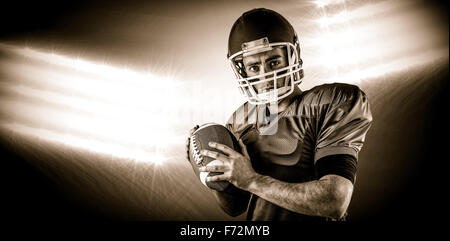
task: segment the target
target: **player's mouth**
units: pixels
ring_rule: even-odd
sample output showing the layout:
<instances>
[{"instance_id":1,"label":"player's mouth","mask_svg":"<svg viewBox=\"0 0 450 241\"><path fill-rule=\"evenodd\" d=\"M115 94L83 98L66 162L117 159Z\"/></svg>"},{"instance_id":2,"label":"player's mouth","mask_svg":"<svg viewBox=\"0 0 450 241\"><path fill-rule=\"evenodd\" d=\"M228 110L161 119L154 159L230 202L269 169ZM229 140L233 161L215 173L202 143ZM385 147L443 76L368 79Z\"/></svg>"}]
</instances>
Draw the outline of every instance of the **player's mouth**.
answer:
<instances>
[{"instance_id":1,"label":"player's mouth","mask_svg":"<svg viewBox=\"0 0 450 241\"><path fill-rule=\"evenodd\" d=\"M266 86L257 88L257 93L260 94L268 92L272 90L273 90L274 85L273 87L273 85L270 85Z\"/></svg>"}]
</instances>

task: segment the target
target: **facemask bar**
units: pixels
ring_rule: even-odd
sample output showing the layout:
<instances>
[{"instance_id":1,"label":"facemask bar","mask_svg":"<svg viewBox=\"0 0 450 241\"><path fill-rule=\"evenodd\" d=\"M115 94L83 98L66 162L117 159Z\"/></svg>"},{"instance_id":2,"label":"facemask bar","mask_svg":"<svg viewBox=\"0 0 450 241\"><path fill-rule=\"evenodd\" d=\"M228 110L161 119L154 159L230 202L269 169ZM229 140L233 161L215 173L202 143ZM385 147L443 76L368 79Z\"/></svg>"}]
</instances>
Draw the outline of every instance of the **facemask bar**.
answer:
<instances>
[{"instance_id":1,"label":"facemask bar","mask_svg":"<svg viewBox=\"0 0 450 241\"><path fill-rule=\"evenodd\" d=\"M303 70L301 65L301 61L298 55L297 48L297 42L295 46L291 43L287 42L267 43L265 38L256 41L260 41L263 43L259 46L243 46L243 50L229 57L230 64L236 75L239 90L248 100L252 104L266 104L270 102L278 101L286 97L292 93L296 84L300 84L303 76ZM247 77L246 71L242 61L244 55L245 56L264 52L272 49L276 47L285 47L287 52L288 60L288 66L269 72L251 77ZM269 81L273 81L273 89L264 93L258 93L254 86ZM289 77L287 84L279 88L277 84L277 79Z\"/></svg>"}]
</instances>

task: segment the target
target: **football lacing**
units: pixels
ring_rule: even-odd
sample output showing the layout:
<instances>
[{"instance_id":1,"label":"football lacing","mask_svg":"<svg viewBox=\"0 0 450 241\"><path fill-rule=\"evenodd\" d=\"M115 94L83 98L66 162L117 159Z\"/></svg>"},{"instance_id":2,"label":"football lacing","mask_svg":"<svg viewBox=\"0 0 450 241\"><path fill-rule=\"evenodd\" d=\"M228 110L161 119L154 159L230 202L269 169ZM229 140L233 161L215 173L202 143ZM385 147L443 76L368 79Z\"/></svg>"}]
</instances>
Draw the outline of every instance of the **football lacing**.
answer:
<instances>
[{"instance_id":1,"label":"football lacing","mask_svg":"<svg viewBox=\"0 0 450 241\"><path fill-rule=\"evenodd\" d=\"M201 164L203 160L203 156L200 154L200 150L198 148L196 141L195 135L193 135L192 137L191 135L190 141L191 149L192 147L193 156L196 162L196 164Z\"/></svg>"}]
</instances>

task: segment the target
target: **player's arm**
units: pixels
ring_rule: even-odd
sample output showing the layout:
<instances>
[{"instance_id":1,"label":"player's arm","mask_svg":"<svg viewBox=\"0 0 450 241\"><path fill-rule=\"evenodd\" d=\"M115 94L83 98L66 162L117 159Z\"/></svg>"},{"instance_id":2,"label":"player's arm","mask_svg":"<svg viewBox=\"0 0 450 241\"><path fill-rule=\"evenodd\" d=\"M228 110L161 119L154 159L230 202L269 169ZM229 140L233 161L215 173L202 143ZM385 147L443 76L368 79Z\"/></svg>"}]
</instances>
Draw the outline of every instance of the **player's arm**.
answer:
<instances>
[{"instance_id":1,"label":"player's arm","mask_svg":"<svg viewBox=\"0 0 450 241\"><path fill-rule=\"evenodd\" d=\"M250 185L249 189L257 193L261 193L261 197L273 202L290 210L308 215L323 216L338 219L345 215L351 199L356 172L356 167L357 161L354 156L345 154L334 155L326 156L318 160L315 165L318 180L304 183L290 184L265 176L258 177Z\"/></svg>"},{"instance_id":2,"label":"player's arm","mask_svg":"<svg viewBox=\"0 0 450 241\"><path fill-rule=\"evenodd\" d=\"M352 181L342 176L332 173L342 173L338 171L332 172L320 172L323 173L330 173L323 176L318 180L302 183L289 183L256 173L253 169L248 155L243 145L244 155L238 153L226 146L216 143L211 143L211 146L223 151L226 155L212 151L204 150L203 154L223 161L224 165L202 167L200 171L219 171L225 173L222 175L208 177L208 181L228 180L237 187L252 193L266 200L291 211L313 216L323 216L338 219L344 215L349 204L353 190L353 186Z\"/></svg>"},{"instance_id":3,"label":"player's arm","mask_svg":"<svg viewBox=\"0 0 450 241\"><path fill-rule=\"evenodd\" d=\"M266 200L295 212L315 216L324 216L339 220L345 214L350 202L353 190L353 185L356 174L356 157L349 155L342 154L338 155L333 155L324 157L317 161L315 166L319 178L318 180L302 183L286 183L270 177L257 174L249 185L248 190Z\"/></svg>"},{"instance_id":4,"label":"player's arm","mask_svg":"<svg viewBox=\"0 0 450 241\"><path fill-rule=\"evenodd\" d=\"M249 191L270 202L294 212L305 214L305 215L329 217L335 219L340 219L345 213L350 202L353 190L353 185L351 181L341 176L333 174L325 175L318 180L302 183L287 183L265 175L256 174L247 189Z\"/></svg>"}]
</instances>

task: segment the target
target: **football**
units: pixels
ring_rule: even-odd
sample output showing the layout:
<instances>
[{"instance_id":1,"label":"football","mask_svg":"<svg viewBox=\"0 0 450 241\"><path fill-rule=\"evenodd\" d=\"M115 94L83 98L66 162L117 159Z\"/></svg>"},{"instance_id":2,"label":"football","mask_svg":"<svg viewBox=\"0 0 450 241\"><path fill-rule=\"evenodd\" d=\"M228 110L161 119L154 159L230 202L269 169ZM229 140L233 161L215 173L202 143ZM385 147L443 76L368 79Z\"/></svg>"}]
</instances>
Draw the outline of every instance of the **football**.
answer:
<instances>
[{"instance_id":1,"label":"football","mask_svg":"<svg viewBox=\"0 0 450 241\"><path fill-rule=\"evenodd\" d=\"M212 172L208 173L204 172L199 172L200 167L208 165L213 165L217 163L221 163L221 161L205 156L201 155L200 151L205 149L214 151L224 153L216 149L209 146L208 143L212 141L214 142L223 144L240 153L241 151L238 141L235 137L225 126L214 123L209 123L201 126L190 136L189 153L189 159L196 175L205 186L218 191L224 191L232 185L228 181L206 182L205 180L207 176L212 176L222 174L221 172Z\"/></svg>"}]
</instances>

